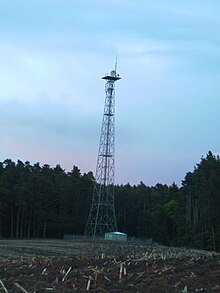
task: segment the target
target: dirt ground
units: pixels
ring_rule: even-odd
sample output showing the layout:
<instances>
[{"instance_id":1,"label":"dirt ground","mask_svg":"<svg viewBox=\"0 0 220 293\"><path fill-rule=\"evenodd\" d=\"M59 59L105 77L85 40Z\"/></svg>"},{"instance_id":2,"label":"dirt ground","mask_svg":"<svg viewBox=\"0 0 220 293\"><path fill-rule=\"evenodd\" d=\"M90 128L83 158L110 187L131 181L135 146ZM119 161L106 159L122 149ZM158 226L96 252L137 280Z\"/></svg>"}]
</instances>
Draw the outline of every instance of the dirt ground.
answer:
<instances>
[{"instance_id":1,"label":"dirt ground","mask_svg":"<svg viewBox=\"0 0 220 293\"><path fill-rule=\"evenodd\" d=\"M30 293L47 292L65 293L72 292L114 292L155 293L220 292L220 255L216 253L148 245L141 243L120 243L105 241L75 241L53 240L0 240L0 292L26 292Z\"/></svg>"}]
</instances>

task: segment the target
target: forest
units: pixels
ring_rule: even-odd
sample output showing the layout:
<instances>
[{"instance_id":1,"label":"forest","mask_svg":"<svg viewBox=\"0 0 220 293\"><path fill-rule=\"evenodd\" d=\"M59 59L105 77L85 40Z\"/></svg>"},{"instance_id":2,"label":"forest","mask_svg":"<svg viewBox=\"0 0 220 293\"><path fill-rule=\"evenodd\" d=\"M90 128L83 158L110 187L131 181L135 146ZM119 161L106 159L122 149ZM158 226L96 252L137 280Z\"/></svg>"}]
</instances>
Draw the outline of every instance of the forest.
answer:
<instances>
[{"instance_id":1,"label":"forest","mask_svg":"<svg viewBox=\"0 0 220 293\"><path fill-rule=\"evenodd\" d=\"M137 185L115 185L115 205L118 230L127 233L129 237L144 238L151 238L154 242L171 246L182 246L208 250L220 251L220 158L209 151L194 168L192 172L187 172L180 188L174 183L170 186L159 184L150 187L141 182ZM94 177L92 172L81 174L80 169L75 165L69 173L62 169L60 164L53 168L46 164L42 166L38 163L31 165L29 161L23 162L19 159L17 162L7 159L0 163L0 238L62 238L64 234L70 234L83 235L91 203L94 181Z\"/></svg>"}]
</instances>

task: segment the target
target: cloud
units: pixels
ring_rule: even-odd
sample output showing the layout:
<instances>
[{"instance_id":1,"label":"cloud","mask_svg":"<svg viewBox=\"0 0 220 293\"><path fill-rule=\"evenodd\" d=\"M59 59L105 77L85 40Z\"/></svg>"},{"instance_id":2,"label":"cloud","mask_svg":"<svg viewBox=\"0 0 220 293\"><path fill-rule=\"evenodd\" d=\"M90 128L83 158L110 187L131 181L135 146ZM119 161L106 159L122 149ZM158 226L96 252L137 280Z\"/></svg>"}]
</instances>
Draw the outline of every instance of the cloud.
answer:
<instances>
[{"instance_id":1,"label":"cloud","mask_svg":"<svg viewBox=\"0 0 220 293\"><path fill-rule=\"evenodd\" d=\"M115 55L118 54L118 70L122 78L116 85L116 154L118 182L136 182L143 179L146 184L157 181L170 182L182 176L208 149L219 150L219 143L217 137L219 126L218 112L219 104L219 41L219 5L217 1L189 1L179 2L174 0L162 1L137 0L108 1L34 0L9 1L2 0L0 4L0 61L1 65L0 76L1 135L3 139L2 148L2 156L20 157L52 163L59 163L69 170L71 161L87 171L95 166L105 93L102 76L114 67Z\"/></svg>"},{"instance_id":2,"label":"cloud","mask_svg":"<svg viewBox=\"0 0 220 293\"><path fill-rule=\"evenodd\" d=\"M2 113L0 122L1 126L1 132L3 151L1 155L2 160L9 157L17 159L15 157L25 160L38 160L44 163L56 164L60 163L69 170L73 164L80 164L80 160L83 162L81 167L85 165L85 158L87 158L88 164L87 168L91 166L89 162L93 160L96 155L97 147L99 124L95 117L89 116L82 113L76 113L61 103L57 104L48 101L31 103L10 101L8 102L0 103Z\"/></svg>"}]
</instances>

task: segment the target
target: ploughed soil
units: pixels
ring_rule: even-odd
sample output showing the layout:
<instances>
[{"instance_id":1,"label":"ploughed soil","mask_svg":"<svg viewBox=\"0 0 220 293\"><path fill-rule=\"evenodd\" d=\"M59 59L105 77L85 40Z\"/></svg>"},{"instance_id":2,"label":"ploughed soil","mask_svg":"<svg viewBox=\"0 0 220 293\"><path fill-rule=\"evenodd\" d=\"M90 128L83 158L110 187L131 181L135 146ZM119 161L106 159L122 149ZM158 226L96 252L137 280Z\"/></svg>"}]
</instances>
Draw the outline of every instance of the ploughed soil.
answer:
<instances>
[{"instance_id":1,"label":"ploughed soil","mask_svg":"<svg viewBox=\"0 0 220 293\"><path fill-rule=\"evenodd\" d=\"M65 293L72 292L113 292L154 293L220 292L220 255L216 253L176 248L170 248L139 243L119 243L107 241L76 241L54 240L0 240L0 292L26 292L30 293L47 292Z\"/></svg>"}]
</instances>

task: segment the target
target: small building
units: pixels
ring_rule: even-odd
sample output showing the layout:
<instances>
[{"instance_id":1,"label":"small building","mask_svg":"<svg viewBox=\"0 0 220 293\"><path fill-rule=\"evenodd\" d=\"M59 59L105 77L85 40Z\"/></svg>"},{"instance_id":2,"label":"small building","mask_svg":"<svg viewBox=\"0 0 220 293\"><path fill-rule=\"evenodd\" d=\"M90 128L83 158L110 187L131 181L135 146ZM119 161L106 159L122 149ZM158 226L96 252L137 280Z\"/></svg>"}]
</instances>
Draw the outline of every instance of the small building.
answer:
<instances>
[{"instance_id":1,"label":"small building","mask_svg":"<svg viewBox=\"0 0 220 293\"><path fill-rule=\"evenodd\" d=\"M105 240L120 241L127 241L127 234L120 232L107 232L109 233L105 233Z\"/></svg>"}]
</instances>

